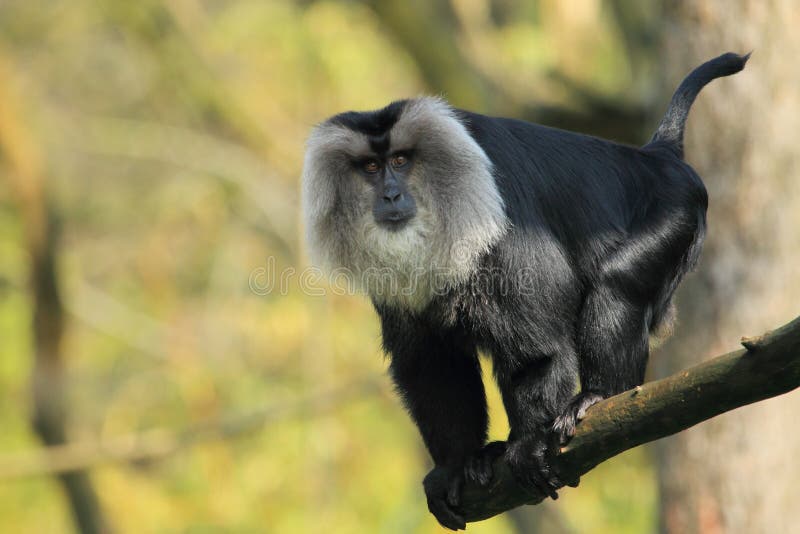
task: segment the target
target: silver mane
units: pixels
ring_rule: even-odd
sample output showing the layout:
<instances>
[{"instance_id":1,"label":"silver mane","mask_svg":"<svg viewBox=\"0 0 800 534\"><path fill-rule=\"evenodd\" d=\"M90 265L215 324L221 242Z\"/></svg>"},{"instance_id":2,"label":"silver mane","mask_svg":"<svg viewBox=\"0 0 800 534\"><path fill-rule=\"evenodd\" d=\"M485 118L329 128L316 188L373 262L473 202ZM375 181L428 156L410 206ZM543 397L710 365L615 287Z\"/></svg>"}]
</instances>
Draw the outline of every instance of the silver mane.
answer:
<instances>
[{"instance_id":1,"label":"silver mane","mask_svg":"<svg viewBox=\"0 0 800 534\"><path fill-rule=\"evenodd\" d=\"M390 150L414 150L414 165L408 186L418 205L417 215L401 231L389 231L377 225L372 216L370 187L354 170L350 160L372 154L367 137L329 119L316 127L308 140L302 180L302 199L307 241L312 262L334 273L345 273L354 285L377 301L416 310L424 308L438 291L465 281L477 269L479 257L503 236L509 224L502 199L493 176L491 162L447 103L440 98L422 97L406 102L390 133Z\"/></svg>"}]
</instances>

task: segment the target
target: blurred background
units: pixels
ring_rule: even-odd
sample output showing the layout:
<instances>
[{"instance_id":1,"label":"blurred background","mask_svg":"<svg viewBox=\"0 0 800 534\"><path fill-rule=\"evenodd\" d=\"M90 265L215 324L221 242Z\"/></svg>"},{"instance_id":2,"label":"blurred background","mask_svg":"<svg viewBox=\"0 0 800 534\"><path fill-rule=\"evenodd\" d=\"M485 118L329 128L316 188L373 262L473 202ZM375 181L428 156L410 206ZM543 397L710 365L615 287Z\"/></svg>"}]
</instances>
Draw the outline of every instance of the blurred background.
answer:
<instances>
[{"instance_id":1,"label":"blurred background","mask_svg":"<svg viewBox=\"0 0 800 534\"><path fill-rule=\"evenodd\" d=\"M700 266L680 289L678 334L651 358L652 379L736 347L740 336L757 334L791 320L800 310L800 67L800 9L794 0L395 0L329 1L179 0L8 0L0 1L0 531L18 533L439 532L427 510L420 482L430 464L415 429L392 392L380 351L378 322L365 298L301 291L298 277L305 266L297 191L305 138L313 124L341 110L379 108L392 100L424 93L444 95L454 105L485 113L517 117L637 144L646 142L678 81L695 65L726 51L756 51L744 72L706 87L688 121L687 158L706 180L711 198L709 239ZM795 393L725 415L667 440L628 452L598 467L557 501L518 510L468 527L473 533L722 533L797 532L800 430L795 423L800 397ZM492 438L504 438L508 428L498 396L491 388Z\"/></svg>"}]
</instances>

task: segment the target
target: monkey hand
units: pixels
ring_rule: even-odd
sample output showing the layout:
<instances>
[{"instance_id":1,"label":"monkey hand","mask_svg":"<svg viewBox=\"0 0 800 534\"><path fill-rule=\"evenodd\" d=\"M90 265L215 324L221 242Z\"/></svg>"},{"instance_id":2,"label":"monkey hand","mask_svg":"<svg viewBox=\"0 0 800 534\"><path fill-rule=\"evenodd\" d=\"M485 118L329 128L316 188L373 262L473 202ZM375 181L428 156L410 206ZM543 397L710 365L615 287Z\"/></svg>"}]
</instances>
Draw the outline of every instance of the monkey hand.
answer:
<instances>
[{"instance_id":1,"label":"monkey hand","mask_svg":"<svg viewBox=\"0 0 800 534\"><path fill-rule=\"evenodd\" d=\"M461 503L461 493L464 481L464 467L435 466L426 476L423 481L424 490L426 494L429 511L433 514L441 525L452 530L463 530L467 527L462 513L459 508Z\"/></svg>"},{"instance_id":2,"label":"monkey hand","mask_svg":"<svg viewBox=\"0 0 800 534\"><path fill-rule=\"evenodd\" d=\"M553 467L551 460L557 454L558 449L555 445L554 434L529 436L508 442L505 454L505 458L518 484L529 493L543 495L542 500L548 496L554 499L558 498L557 490L566 485L577 486L578 480L564 481Z\"/></svg>"},{"instance_id":3,"label":"monkey hand","mask_svg":"<svg viewBox=\"0 0 800 534\"><path fill-rule=\"evenodd\" d=\"M556 418L553 424L553 432L558 435L560 444L565 445L574 435L577 424L585 417L586 412L590 407L603 399L600 394L592 392L581 392L571 400L562 414Z\"/></svg>"}]
</instances>

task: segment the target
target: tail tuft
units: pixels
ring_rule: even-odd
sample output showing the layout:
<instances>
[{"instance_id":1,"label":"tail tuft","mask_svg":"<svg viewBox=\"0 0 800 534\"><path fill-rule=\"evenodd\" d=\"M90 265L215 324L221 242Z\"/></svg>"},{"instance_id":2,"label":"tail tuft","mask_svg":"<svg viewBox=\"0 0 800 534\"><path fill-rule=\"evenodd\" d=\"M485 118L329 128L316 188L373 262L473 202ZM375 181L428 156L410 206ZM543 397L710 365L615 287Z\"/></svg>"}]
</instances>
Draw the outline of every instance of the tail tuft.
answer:
<instances>
[{"instance_id":1,"label":"tail tuft","mask_svg":"<svg viewBox=\"0 0 800 534\"><path fill-rule=\"evenodd\" d=\"M682 82L673 95L668 108L647 147L656 144L667 145L678 153L679 157L683 158L683 138L686 121L692 104L703 87L713 80L719 77L729 76L742 71L752 52L742 55L729 52L713 59L701 65L692 71Z\"/></svg>"}]
</instances>

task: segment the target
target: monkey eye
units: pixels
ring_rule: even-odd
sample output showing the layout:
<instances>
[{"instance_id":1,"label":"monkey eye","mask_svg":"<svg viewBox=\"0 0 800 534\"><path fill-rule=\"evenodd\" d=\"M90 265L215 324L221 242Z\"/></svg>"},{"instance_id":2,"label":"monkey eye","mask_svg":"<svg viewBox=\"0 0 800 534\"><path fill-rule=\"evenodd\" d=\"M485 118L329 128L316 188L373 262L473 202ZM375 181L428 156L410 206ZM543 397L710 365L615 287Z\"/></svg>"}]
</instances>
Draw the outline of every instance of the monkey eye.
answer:
<instances>
[{"instance_id":1,"label":"monkey eye","mask_svg":"<svg viewBox=\"0 0 800 534\"><path fill-rule=\"evenodd\" d=\"M373 174L378 172L380 168L379 164L376 161L372 160L368 160L370 161L366 161L363 165L363 169L366 173Z\"/></svg>"},{"instance_id":2,"label":"monkey eye","mask_svg":"<svg viewBox=\"0 0 800 534\"><path fill-rule=\"evenodd\" d=\"M408 158L404 155L400 154L396 154L391 158L390 162L393 167L398 168L404 166L408 162Z\"/></svg>"}]
</instances>

